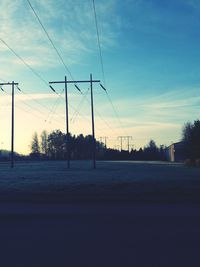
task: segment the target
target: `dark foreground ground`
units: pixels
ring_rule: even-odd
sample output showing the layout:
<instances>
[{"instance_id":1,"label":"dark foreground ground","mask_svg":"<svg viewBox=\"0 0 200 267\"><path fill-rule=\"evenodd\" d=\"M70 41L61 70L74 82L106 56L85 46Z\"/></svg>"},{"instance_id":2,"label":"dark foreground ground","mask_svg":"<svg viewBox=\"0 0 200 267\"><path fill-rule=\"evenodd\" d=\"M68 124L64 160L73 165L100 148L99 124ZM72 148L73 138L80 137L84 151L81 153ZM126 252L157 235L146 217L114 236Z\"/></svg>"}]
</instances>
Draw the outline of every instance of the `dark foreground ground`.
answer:
<instances>
[{"instance_id":1,"label":"dark foreground ground","mask_svg":"<svg viewBox=\"0 0 200 267\"><path fill-rule=\"evenodd\" d=\"M0 258L1 266L6 267L34 267L55 266L100 267L104 266L125 267L139 266L150 267L187 266L200 267L200 259L199 255L200 247L200 215L198 206L166 205L139 205L119 203L113 204L77 204L38 205L38 204L31 205L17 204L1 205L0 226Z\"/></svg>"},{"instance_id":2,"label":"dark foreground ground","mask_svg":"<svg viewBox=\"0 0 200 267\"><path fill-rule=\"evenodd\" d=\"M10 170L6 164L0 164L0 267L14 267L75 266L79 267L126 266L146 267L179 266L200 266L200 259L199 255L200 245L200 169L187 168L179 164L116 162L98 162L98 171L91 170L89 162L73 162L71 170L67 170L64 162L52 163L19 163L14 170Z\"/></svg>"}]
</instances>

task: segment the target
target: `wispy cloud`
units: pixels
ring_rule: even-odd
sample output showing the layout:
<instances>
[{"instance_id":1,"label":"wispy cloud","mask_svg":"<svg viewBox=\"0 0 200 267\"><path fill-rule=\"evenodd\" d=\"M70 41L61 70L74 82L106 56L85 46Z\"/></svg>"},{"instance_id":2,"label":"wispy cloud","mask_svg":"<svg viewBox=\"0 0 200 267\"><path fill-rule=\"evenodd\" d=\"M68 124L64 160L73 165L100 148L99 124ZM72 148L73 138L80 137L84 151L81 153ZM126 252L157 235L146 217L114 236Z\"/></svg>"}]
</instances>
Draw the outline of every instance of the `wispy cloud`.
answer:
<instances>
[{"instance_id":1,"label":"wispy cloud","mask_svg":"<svg viewBox=\"0 0 200 267\"><path fill-rule=\"evenodd\" d=\"M168 144L172 141L178 141L181 137L181 130L185 122L196 120L199 116L199 106L200 104L199 87L185 87L183 88L175 88L166 90L166 93L162 93L153 95L146 95L130 98L124 98L113 102L114 106L117 107L118 112L122 125L120 125L116 118L111 106L108 102L102 102L101 107L110 118L109 121L109 125L117 130L118 134L124 135L125 131L135 139L135 143L138 146L142 146L146 144L150 138L154 139L160 144Z\"/></svg>"},{"instance_id":2,"label":"wispy cloud","mask_svg":"<svg viewBox=\"0 0 200 267\"><path fill-rule=\"evenodd\" d=\"M189 88L183 87L185 88L177 88L169 90L169 88L166 93L157 93L154 95L145 95L137 97L134 97L130 99L116 100L115 104L120 110L123 114L128 112L132 117L132 115L141 113L142 115L155 116L162 116L163 119L170 118L172 115L177 118L180 116L180 118L196 115L191 111L198 111L198 107L200 103L199 88L197 87L187 87Z\"/></svg>"},{"instance_id":3,"label":"wispy cloud","mask_svg":"<svg viewBox=\"0 0 200 267\"><path fill-rule=\"evenodd\" d=\"M79 1L67 1L62 0L58 1L36 0L32 0L31 2L42 21L48 32L67 64L80 63L83 56L94 51L97 48L96 43L96 37L94 19L91 7L89 2ZM4 40L20 55L32 66L37 68L41 67L54 67L61 65L61 64L35 17L27 2L22 0L18 1L1 0L0 8L5 11L1 14L0 37ZM112 0L98 2L97 6L98 16L100 17L99 24L103 34L102 35L104 45L113 45L115 37L115 33L111 24L113 21L113 14L115 3L116 2ZM14 57L7 59L8 51L4 44L0 43L1 57L1 62L6 60L10 63L22 65L22 63Z\"/></svg>"}]
</instances>

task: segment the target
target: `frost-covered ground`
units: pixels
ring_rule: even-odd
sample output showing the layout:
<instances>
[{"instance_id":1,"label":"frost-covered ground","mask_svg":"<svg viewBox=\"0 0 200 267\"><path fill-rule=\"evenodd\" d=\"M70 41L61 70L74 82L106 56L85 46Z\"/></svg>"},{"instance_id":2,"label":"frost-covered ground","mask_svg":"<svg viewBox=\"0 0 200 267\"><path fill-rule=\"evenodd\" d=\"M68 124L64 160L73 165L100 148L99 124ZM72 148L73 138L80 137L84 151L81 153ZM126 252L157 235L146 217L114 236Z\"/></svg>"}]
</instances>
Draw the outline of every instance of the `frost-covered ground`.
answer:
<instances>
[{"instance_id":1,"label":"frost-covered ground","mask_svg":"<svg viewBox=\"0 0 200 267\"><path fill-rule=\"evenodd\" d=\"M37 162L17 163L14 169L10 169L9 164L0 164L0 232L1 266L5 267L16 266L24 267L51 266L133 266L200 266L199 261L200 220L199 205L184 205L192 202L200 204L200 169L192 168L187 168L180 164L132 162L98 162L96 170L91 169L91 161L72 162L70 171L66 167L66 162Z\"/></svg>"},{"instance_id":2,"label":"frost-covered ground","mask_svg":"<svg viewBox=\"0 0 200 267\"><path fill-rule=\"evenodd\" d=\"M73 161L69 170L65 161L52 161L50 162L45 161L41 162L17 162L12 170L8 163L0 163L0 200L47 201L89 200L125 200L165 202L200 202L200 169L186 167L181 164L175 164L159 162L133 162L129 161L105 162L97 162L97 170L92 170L92 162L88 161Z\"/></svg>"}]
</instances>

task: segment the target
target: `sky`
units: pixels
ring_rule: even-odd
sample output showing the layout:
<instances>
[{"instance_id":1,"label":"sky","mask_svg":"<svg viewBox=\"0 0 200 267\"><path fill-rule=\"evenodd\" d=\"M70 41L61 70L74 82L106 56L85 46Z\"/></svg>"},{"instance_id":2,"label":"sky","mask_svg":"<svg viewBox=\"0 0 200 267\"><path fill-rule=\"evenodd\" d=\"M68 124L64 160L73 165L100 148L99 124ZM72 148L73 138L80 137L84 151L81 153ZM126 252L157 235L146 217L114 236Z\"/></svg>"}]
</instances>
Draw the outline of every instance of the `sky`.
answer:
<instances>
[{"instance_id":1,"label":"sky","mask_svg":"<svg viewBox=\"0 0 200 267\"><path fill-rule=\"evenodd\" d=\"M185 123L199 118L200 96L200 67L199 63L200 53L200 4L199 0L100 0L95 1L99 35L104 71L103 75L99 53L92 0L30 0L31 4L44 26L65 64L65 67L56 53L33 12L27 0L10 1L6 0L1 0L0 6L1 10L0 37L0 82L17 82L21 91L15 88L15 150L20 153L29 154L32 136L35 131L40 135L43 130L50 132L56 129L65 130L65 102L62 84L55 85L56 95L48 86L49 81L64 81L65 74L69 80L88 80L91 72L94 79L100 80L107 90L107 95L98 83L94 84L95 128L96 139L107 136L107 146L119 148L120 143L118 136L132 136L131 146L135 148L143 147L152 139L159 145L169 145L180 140L182 128ZM71 83L68 87L69 96L69 127L72 134L91 134L91 120L89 84L79 84L82 94ZM11 137L11 86L3 86L4 92L0 90L0 149L10 149ZM127 149L127 141L123 140L123 148Z\"/></svg>"}]
</instances>

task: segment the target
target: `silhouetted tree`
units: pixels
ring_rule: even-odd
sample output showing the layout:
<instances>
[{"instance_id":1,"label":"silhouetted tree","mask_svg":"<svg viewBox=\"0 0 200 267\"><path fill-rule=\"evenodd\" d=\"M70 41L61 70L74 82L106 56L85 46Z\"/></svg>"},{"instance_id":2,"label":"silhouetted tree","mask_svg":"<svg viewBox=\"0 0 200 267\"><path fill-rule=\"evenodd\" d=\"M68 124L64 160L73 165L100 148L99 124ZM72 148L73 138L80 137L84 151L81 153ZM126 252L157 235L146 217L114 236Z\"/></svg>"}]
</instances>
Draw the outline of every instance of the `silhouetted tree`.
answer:
<instances>
[{"instance_id":1,"label":"silhouetted tree","mask_svg":"<svg viewBox=\"0 0 200 267\"><path fill-rule=\"evenodd\" d=\"M51 158L52 157L54 159L62 159L66 157L66 135L61 132L60 130L55 130L57 131L54 131L50 134L49 135L47 141L48 139L48 152Z\"/></svg>"},{"instance_id":2,"label":"silhouetted tree","mask_svg":"<svg viewBox=\"0 0 200 267\"><path fill-rule=\"evenodd\" d=\"M143 148L145 149L143 150L144 158L146 160L158 160L159 158L159 150L154 140L150 140L147 146Z\"/></svg>"},{"instance_id":3,"label":"silhouetted tree","mask_svg":"<svg viewBox=\"0 0 200 267\"><path fill-rule=\"evenodd\" d=\"M48 156L48 135L46 130L43 130L40 137L41 139L40 145L41 149L41 153L46 156Z\"/></svg>"},{"instance_id":4,"label":"silhouetted tree","mask_svg":"<svg viewBox=\"0 0 200 267\"><path fill-rule=\"evenodd\" d=\"M38 158L40 155L40 149L38 137L37 133L35 132L33 135L31 145L31 156L35 158Z\"/></svg>"},{"instance_id":5,"label":"silhouetted tree","mask_svg":"<svg viewBox=\"0 0 200 267\"><path fill-rule=\"evenodd\" d=\"M182 132L182 140L185 144L185 152L188 157L194 160L195 159L200 158L200 122L199 120L195 120L193 124L189 122L184 125Z\"/></svg>"},{"instance_id":6,"label":"silhouetted tree","mask_svg":"<svg viewBox=\"0 0 200 267\"><path fill-rule=\"evenodd\" d=\"M76 147L75 153L76 157L76 158L81 159L87 159L91 158L92 148L92 144L93 140L91 135L84 136L81 134L77 136L75 141Z\"/></svg>"},{"instance_id":7,"label":"silhouetted tree","mask_svg":"<svg viewBox=\"0 0 200 267\"><path fill-rule=\"evenodd\" d=\"M77 136L69 134L69 143L67 143L66 135L59 130L56 130L48 135L46 131L43 131L41 135L41 149L42 155L48 155L48 159L66 159L68 154L68 148L69 150L71 159L92 159L93 137L90 135L84 136L81 134ZM109 160L165 160L165 149L162 145L159 149L156 145L155 141L150 140L147 146L138 150L132 150L129 152L124 150L120 151L115 149L106 148L104 144L100 142L96 141L96 158L100 160L106 159ZM31 155L40 155L40 151L39 146L37 134L35 133L33 137Z\"/></svg>"}]
</instances>

